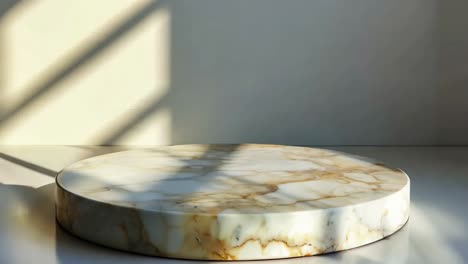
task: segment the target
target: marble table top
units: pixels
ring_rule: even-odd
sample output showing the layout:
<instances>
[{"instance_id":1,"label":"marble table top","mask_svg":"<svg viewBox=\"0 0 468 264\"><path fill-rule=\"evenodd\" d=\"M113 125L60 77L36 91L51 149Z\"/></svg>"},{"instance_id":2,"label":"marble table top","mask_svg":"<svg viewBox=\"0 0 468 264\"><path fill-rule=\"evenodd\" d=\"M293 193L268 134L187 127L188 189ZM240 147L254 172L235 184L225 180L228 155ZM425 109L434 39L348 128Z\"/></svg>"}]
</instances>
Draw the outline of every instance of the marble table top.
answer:
<instances>
[{"instance_id":1,"label":"marble table top","mask_svg":"<svg viewBox=\"0 0 468 264\"><path fill-rule=\"evenodd\" d=\"M245 144L241 145L180 145L128 151L99 156L77 162L63 170L58 177L57 218L64 228L81 237L108 246L150 255L197 259L223 259L228 260L277 258L312 255L351 248L372 242L391 234L403 226L408 217L409 203L409 179L404 172L366 159L328 150L302 147ZM172 244L159 239L167 236L178 237ZM134 230L135 221L142 224L138 230ZM168 221L172 222L173 233L169 234L166 230L171 229ZM121 222L108 221L108 216ZM96 217L106 211L106 217ZM119 237L114 233L123 233L125 237ZM108 231L103 232L103 222Z\"/></svg>"},{"instance_id":2,"label":"marble table top","mask_svg":"<svg viewBox=\"0 0 468 264\"><path fill-rule=\"evenodd\" d=\"M290 212L338 207L352 205L374 200L390 195L406 186L409 180L405 173L398 169L391 169L380 163L367 161L361 158L323 149L268 145L182 145L149 149L120 152L95 157L78 162L64 169L56 181L64 189L94 200L117 205L156 211L210 213L263 213Z\"/></svg>"}]
</instances>

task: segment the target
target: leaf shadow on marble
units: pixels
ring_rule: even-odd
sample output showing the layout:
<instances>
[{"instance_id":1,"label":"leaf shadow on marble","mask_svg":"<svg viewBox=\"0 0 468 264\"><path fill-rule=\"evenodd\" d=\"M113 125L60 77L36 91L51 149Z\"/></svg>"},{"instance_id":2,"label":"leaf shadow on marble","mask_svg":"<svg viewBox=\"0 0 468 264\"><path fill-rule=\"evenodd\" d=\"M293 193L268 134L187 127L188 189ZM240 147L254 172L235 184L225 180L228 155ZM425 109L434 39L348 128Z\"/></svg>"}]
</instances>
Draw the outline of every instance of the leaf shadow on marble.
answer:
<instances>
[{"instance_id":1,"label":"leaf shadow on marble","mask_svg":"<svg viewBox=\"0 0 468 264\"><path fill-rule=\"evenodd\" d=\"M238 149L239 145L231 145L227 151L222 151L220 156L218 156L221 160L228 159ZM207 159L211 155L213 151L216 151L219 147L219 145L210 145L201 155L198 159ZM69 239L70 235L61 228L60 227L57 229L61 229L61 232L57 232L57 241ZM57 250L57 255L59 259L63 256L65 261L69 261L69 256L62 254L63 250ZM209 167L209 171L216 171L219 166L223 164L220 162L213 165ZM188 187L187 191L188 193L195 192L199 186L194 185ZM178 175L182 171L176 170L167 176L167 178ZM215 180L217 174L209 174L212 176L204 176L209 178L205 180ZM163 259L166 261L174 261L176 260L170 259ZM183 162L184 160L178 159ZM116 263L113 260L112 263ZM57 242L57 247L59 244ZM65 262L68 263L70 262Z\"/></svg>"}]
</instances>

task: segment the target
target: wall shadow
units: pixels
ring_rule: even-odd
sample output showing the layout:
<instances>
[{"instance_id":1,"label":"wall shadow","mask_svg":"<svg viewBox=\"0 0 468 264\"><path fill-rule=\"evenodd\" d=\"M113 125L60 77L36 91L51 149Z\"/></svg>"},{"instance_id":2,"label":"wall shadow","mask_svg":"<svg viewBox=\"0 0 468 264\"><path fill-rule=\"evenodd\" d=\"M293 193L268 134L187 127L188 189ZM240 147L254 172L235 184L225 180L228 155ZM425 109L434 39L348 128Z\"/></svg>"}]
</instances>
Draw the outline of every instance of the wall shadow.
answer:
<instances>
[{"instance_id":1,"label":"wall shadow","mask_svg":"<svg viewBox=\"0 0 468 264\"><path fill-rule=\"evenodd\" d=\"M247 142L304 145L354 145L433 144L434 132L432 113L435 89L434 76L435 44L433 40L434 23L432 23L435 1L424 2L400 0L389 2L360 1L356 3L341 1L245 1L224 2L209 0L195 1L169 1L172 16L171 59L172 88L169 97L173 119L172 131L174 144L194 142L199 143L236 143Z\"/></svg>"},{"instance_id":2,"label":"wall shadow","mask_svg":"<svg viewBox=\"0 0 468 264\"><path fill-rule=\"evenodd\" d=\"M437 13L438 17L437 39L438 51L438 63L437 67L438 79L438 86L436 95L437 101L436 109L437 121L437 140L436 144L449 145L468 145L468 124L466 119L467 107L466 99L468 98L468 34L465 28L468 28L468 18L465 11L468 9L468 2L456 0L445 0L443 1L438 1Z\"/></svg>"},{"instance_id":3,"label":"wall shadow","mask_svg":"<svg viewBox=\"0 0 468 264\"><path fill-rule=\"evenodd\" d=\"M72 58L69 63L68 63L59 69L51 71L47 70L40 77L40 78L31 82L31 86L25 90L32 92L24 96L24 98L8 111L0 112L0 129L7 122L12 119L18 114L40 98L52 92L57 92L58 84L63 81L69 76L103 53L103 51L109 48L136 26L155 11L160 8L163 2L154 0L148 2L148 3L129 15L128 15L126 19L118 24L109 32L104 33L93 43L86 49Z\"/></svg>"},{"instance_id":4,"label":"wall shadow","mask_svg":"<svg viewBox=\"0 0 468 264\"><path fill-rule=\"evenodd\" d=\"M5 78L4 74L6 67L4 60L4 38L3 33L1 27L0 30L0 117L2 116L3 112L3 91L5 83ZM12 8L18 3L18 0L7 0L3 1L0 1L0 19Z\"/></svg>"}]
</instances>

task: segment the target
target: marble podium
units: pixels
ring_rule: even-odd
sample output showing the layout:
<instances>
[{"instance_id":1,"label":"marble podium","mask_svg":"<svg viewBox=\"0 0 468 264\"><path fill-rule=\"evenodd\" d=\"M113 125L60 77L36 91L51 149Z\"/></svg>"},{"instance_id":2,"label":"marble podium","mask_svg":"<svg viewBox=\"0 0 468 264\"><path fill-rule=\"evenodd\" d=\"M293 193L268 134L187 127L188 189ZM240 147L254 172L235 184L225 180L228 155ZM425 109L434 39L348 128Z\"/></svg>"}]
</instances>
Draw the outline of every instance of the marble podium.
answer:
<instances>
[{"instance_id":1,"label":"marble podium","mask_svg":"<svg viewBox=\"0 0 468 264\"><path fill-rule=\"evenodd\" d=\"M56 217L59 224L74 235L99 244L118 249L149 255L187 259L232 260L270 259L306 256L349 249L379 240L397 231L406 223L409 213L410 180L404 172L366 159L328 150L302 147L245 144L241 145L188 145L168 146L119 152L82 160L62 170L57 177Z\"/></svg>"}]
</instances>

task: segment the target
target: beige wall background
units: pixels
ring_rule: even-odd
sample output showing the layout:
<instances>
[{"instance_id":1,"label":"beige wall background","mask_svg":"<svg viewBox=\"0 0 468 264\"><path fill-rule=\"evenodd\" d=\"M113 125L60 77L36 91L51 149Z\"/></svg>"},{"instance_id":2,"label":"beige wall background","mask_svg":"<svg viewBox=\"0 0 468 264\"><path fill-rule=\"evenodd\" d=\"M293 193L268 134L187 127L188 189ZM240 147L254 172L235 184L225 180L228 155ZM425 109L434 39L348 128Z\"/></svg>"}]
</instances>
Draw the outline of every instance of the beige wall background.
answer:
<instances>
[{"instance_id":1,"label":"beige wall background","mask_svg":"<svg viewBox=\"0 0 468 264\"><path fill-rule=\"evenodd\" d=\"M219 1L213 0L132 1L128 0L72 1L49 0L37 1L0 1L0 144L131 145L238 142L328 145L405 145L468 144L468 32L467 2L460 0L400 0L384 1L362 0L294 0L290 1L262 0Z\"/></svg>"}]
</instances>

